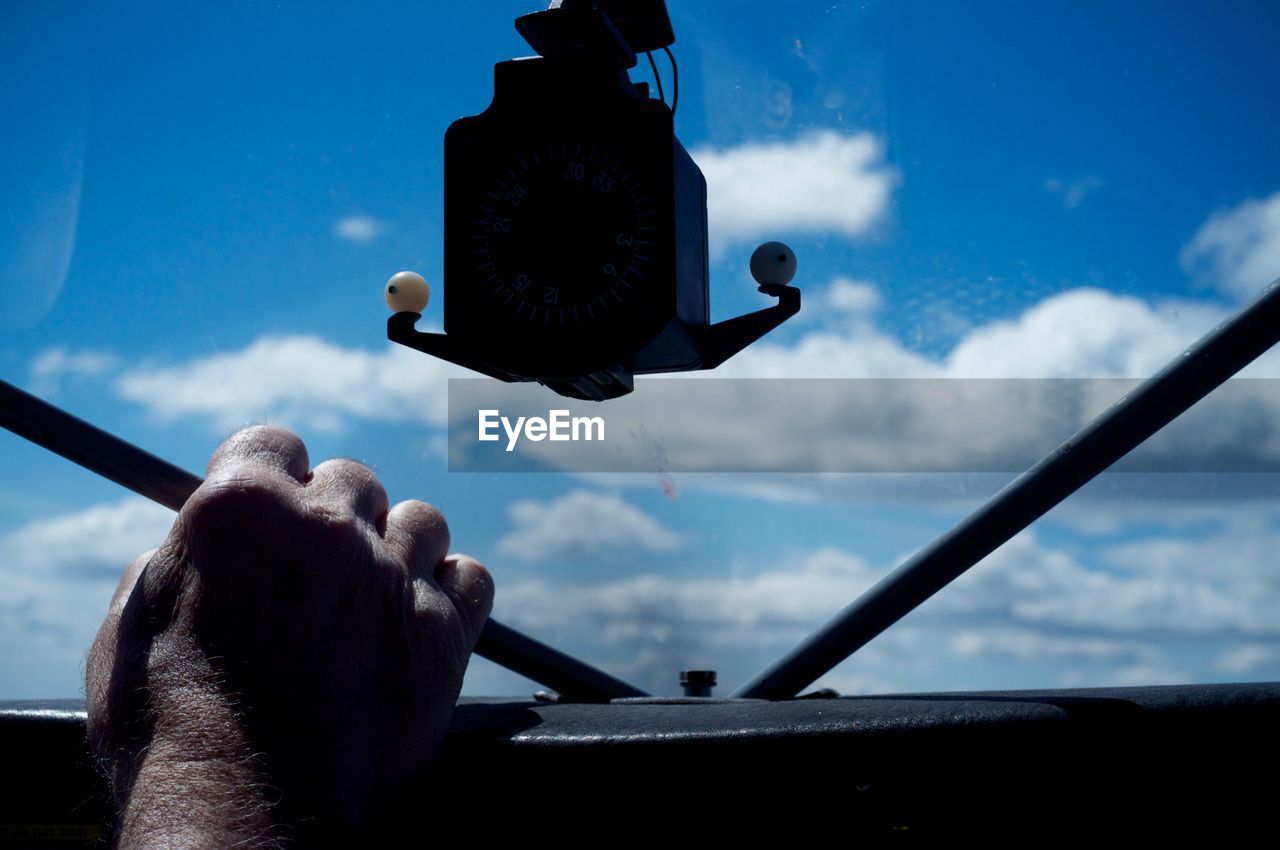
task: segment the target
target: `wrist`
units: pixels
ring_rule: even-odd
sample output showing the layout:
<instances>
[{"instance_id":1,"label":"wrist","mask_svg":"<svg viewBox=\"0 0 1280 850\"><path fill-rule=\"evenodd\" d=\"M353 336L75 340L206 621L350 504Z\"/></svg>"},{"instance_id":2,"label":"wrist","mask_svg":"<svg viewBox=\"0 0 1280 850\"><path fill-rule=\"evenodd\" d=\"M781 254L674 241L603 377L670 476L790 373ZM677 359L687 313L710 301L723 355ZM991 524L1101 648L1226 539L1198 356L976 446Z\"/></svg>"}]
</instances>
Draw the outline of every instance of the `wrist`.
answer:
<instances>
[{"instance_id":1,"label":"wrist","mask_svg":"<svg viewBox=\"0 0 1280 850\"><path fill-rule=\"evenodd\" d=\"M139 760L130 792L121 812L118 833L118 846L130 848L169 848L207 846L266 848L282 846L281 833L274 822L262 772L252 756L192 754L189 741L156 738Z\"/></svg>"},{"instance_id":2,"label":"wrist","mask_svg":"<svg viewBox=\"0 0 1280 850\"><path fill-rule=\"evenodd\" d=\"M266 772L250 745L244 719L235 706L237 701L225 690L203 654L196 651L174 651L162 641L155 642L146 680L148 725L142 740L138 740L128 770L115 772L119 847L157 848L202 846L279 847L281 833L274 821Z\"/></svg>"}]
</instances>

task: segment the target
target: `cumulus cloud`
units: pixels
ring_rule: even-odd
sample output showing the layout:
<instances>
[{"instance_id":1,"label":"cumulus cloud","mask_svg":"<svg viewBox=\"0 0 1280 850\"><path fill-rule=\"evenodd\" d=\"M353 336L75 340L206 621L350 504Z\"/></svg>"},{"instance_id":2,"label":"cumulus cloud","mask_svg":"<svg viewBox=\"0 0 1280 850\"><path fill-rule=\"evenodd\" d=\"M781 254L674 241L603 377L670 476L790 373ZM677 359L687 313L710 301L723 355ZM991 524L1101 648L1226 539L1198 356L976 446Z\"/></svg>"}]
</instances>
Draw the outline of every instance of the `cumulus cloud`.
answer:
<instances>
[{"instance_id":1,"label":"cumulus cloud","mask_svg":"<svg viewBox=\"0 0 1280 850\"><path fill-rule=\"evenodd\" d=\"M1140 299L1091 288L1078 288L1047 298L1014 319L980 326L967 335L945 359L950 377L1096 378L1100 377L1148 377L1226 316L1226 311L1209 304L1190 302L1149 303Z\"/></svg>"},{"instance_id":2,"label":"cumulus cloud","mask_svg":"<svg viewBox=\"0 0 1280 850\"><path fill-rule=\"evenodd\" d=\"M1146 654L1143 646L1109 638L1068 636L1045 634L1026 628L1010 629L966 630L958 632L950 638L950 650L954 656L965 658L979 657L1004 658L1025 662L1063 659L1072 660L1109 660L1130 658Z\"/></svg>"},{"instance_id":3,"label":"cumulus cloud","mask_svg":"<svg viewBox=\"0 0 1280 850\"><path fill-rule=\"evenodd\" d=\"M898 172L884 162L883 143L872 134L842 135L833 131L815 132L790 142L750 143L726 149L700 148L691 152L708 182L708 213L712 253L719 255L729 243L747 242L788 233L833 233L849 237L862 236L882 220L889 206L892 192L899 179Z\"/></svg>"},{"instance_id":4,"label":"cumulus cloud","mask_svg":"<svg viewBox=\"0 0 1280 850\"><path fill-rule=\"evenodd\" d=\"M400 346L390 346L382 352L345 348L311 336L264 336L244 349L195 359L180 366L143 366L128 370L114 383L120 396L143 407L155 419L166 424L185 417L203 418L216 433L231 430L252 421L331 432L342 430L351 419L384 422L444 423L447 405L447 377L464 374L459 368Z\"/></svg>"},{"instance_id":5,"label":"cumulus cloud","mask_svg":"<svg viewBox=\"0 0 1280 850\"><path fill-rule=\"evenodd\" d=\"M911 349L873 322L880 295L868 282L836 278L824 298L843 309L844 325L813 330L792 343L759 342L704 378L790 378L774 387L801 394L795 404L762 405L760 393L740 381L700 385L697 405L689 407L687 381L644 380L639 393L609 403L610 440L600 443L522 443L518 459L546 463L550 469L635 470L638 456L643 470L898 471L1016 471L1040 456L1129 390L1114 383L1011 382L1003 387L952 378L1136 378L1152 374L1225 316L1225 309L1205 302L1149 302L1096 289L1075 289L1047 298L1014 318L975 327L943 357L928 357ZM339 431L354 421L446 425L448 378L474 374L395 345L380 352L340 346L309 336L264 336L245 348L171 365L142 365L124 371L113 382L118 393L164 423L199 417L219 434L253 420L315 431ZM1280 458L1280 401L1269 382L1233 384L1141 450L1144 469L1254 470L1271 468ZM520 410L519 393L544 416L548 395L542 388L479 381L480 392L501 394L503 411ZM99 355L76 356L59 350L42 359L47 372L101 368ZM805 388L805 378L907 379L873 385ZM1266 355L1242 374L1252 377L1280 376L1280 351ZM459 463L478 458L471 443ZM677 415L683 409L717 415ZM460 403L454 421L466 413Z\"/></svg>"},{"instance_id":6,"label":"cumulus cloud","mask_svg":"<svg viewBox=\"0 0 1280 850\"><path fill-rule=\"evenodd\" d=\"M642 574L596 583L567 584L537 579L506 584L498 601L494 615L535 635L571 645L589 657L600 659L608 668L658 692L671 692L677 670L705 664L721 672L721 684L727 687L734 676L746 677L765 659L797 642L807 631L871 585L872 570L862 558L837 548L827 548L796 556L785 567L746 575L703 576Z\"/></svg>"},{"instance_id":7,"label":"cumulus cloud","mask_svg":"<svg viewBox=\"0 0 1280 850\"><path fill-rule=\"evenodd\" d=\"M39 395L55 395L60 389L65 380L75 381L102 375L117 366L117 358L109 353L87 351L70 354L64 346L56 346L42 352L33 362L30 370L32 391Z\"/></svg>"},{"instance_id":8,"label":"cumulus cloud","mask_svg":"<svg viewBox=\"0 0 1280 850\"><path fill-rule=\"evenodd\" d=\"M1070 553L1042 546L1035 534L1023 532L925 606L951 617L988 623L1002 621L1024 627L1117 636L1157 635L1232 638L1261 635L1280 640L1280 624L1273 615L1280 602L1280 580L1270 580L1267 562L1241 562L1239 566L1249 578L1235 581L1191 573L1176 575L1106 569L1106 563L1122 556L1094 551L1087 562ZM1226 533L1203 540L1203 545L1217 548L1220 560L1231 547ZM1192 548L1199 544L1183 541Z\"/></svg>"},{"instance_id":9,"label":"cumulus cloud","mask_svg":"<svg viewBox=\"0 0 1280 850\"><path fill-rule=\"evenodd\" d=\"M1254 549L1274 551L1280 527L1261 529L1258 547L1235 545L1241 529L1224 524L1200 535L1159 538L1118 546L1076 544L1069 550L1047 545L1034 533L1021 534L818 683L848 692L900 691L941 686L998 687L1033 676L1029 684L1150 684L1274 674L1280 669L1280 627L1273 615L1280 602L1280 578ZM736 687L885 576L895 563L873 563L848 549L828 546L772 558L672 572L628 574L590 582L514 577L503 582L495 616L658 693L675 692L675 671L701 665L720 671L721 688ZM0 607L0 638L24 652L0 663L0 672L16 694L74 693L79 686L78 668L125 562L164 539L173 514L144 500L133 497L26 525L0 538L0 576L7 590ZM613 529L555 553L558 557L615 545L661 554L679 552L680 540L653 518L611 496L577 490L557 500L517 502L511 548L555 545L537 534L564 521L579 529L601 519ZM1201 560L1211 551L1221 569L1180 567ZM1142 557L1146 542L1156 557Z\"/></svg>"},{"instance_id":10,"label":"cumulus cloud","mask_svg":"<svg viewBox=\"0 0 1280 850\"><path fill-rule=\"evenodd\" d=\"M1195 302L1152 303L1087 287L1050 297L1015 318L976 327L940 360L922 356L860 316L841 327L812 331L791 344L762 341L699 380L645 379L636 394L613 401L607 409L610 439L599 443L528 443L518 458L572 471L801 472L1017 472L1026 469L1167 363L1225 316L1223 308ZM1239 381L1221 389L1124 461L1126 471L1270 471L1280 468L1280 386L1273 381ZM532 416L546 407L544 393L538 388L475 382L455 404L455 468L507 469L516 455L485 451L470 439L475 409L495 408ZM838 279L827 297L859 304L874 304L874 289ZM1266 355L1242 374L1257 377L1280 375L1280 353ZM592 415L589 404L564 403L577 415ZM828 378L859 378L835 385Z\"/></svg>"},{"instance_id":11,"label":"cumulus cloud","mask_svg":"<svg viewBox=\"0 0 1280 850\"><path fill-rule=\"evenodd\" d=\"M1261 288L1280 277L1280 191L1260 199L1248 199L1236 207L1216 212L1202 225L1181 253L1181 264L1186 271L1214 285L1226 294L1242 300L1252 298Z\"/></svg>"},{"instance_id":12,"label":"cumulus cloud","mask_svg":"<svg viewBox=\"0 0 1280 850\"><path fill-rule=\"evenodd\" d=\"M366 243L371 242L384 233L386 228L384 224L375 218L363 215L356 215L340 218L334 226L334 233L339 237L345 240L358 243Z\"/></svg>"},{"instance_id":13,"label":"cumulus cloud","mask_svg":"<svg viewBox=\"0 0 1280 850\"><path fill-rule=\"evenodd\" d=\"M41 576L104 573L114 584L127 563L147 549L157 546L166 535L174 517L171 511L144 498L132 497L119 502L94 506L63 516L32 522L4 536L5 570L11 575L25 574Z\"/></svg>"},{"instance_id":14,"label":"cumulus cloud","mask_svg":"<svg viewBox=\"0 0 1280 850\"><path fill-rule=\"evenodd\" d=\"M1214 665L1217 670L1233 675L1251 674L1263 667L1280 665L1280 646L1254 643L1247 643L1232 648L1220 654L1214 661Z\"/></svg>"},{"instance_id":15,"label":"cumulus cloud","mask_svg":"<svg viewBox=\"0 0 1280 850\"><path fill-rule=\"evenodd\" d=\"M862 316L871 314L879 310L883 305L883 299L878 289L870 282L850 279L845 277L837 277L829 285L826 296L827 303L834 309L843 313Z\"/></svg>"},{"instance_id":16,"label":"cumulus cloud","mask_svg":"<svg viewBox=\"0 0 1280 850\"><path fill-rule=\"evenodd\" d=\"M114 503L98 505L56 517L34 521L0 537L0 581L5 589L0 604L0 642L11 648L21 647L21 652L9 651L0 656L0 676L10 697L72 696L81 690L80 665L90 645L125 566L142 553L161 544L174 518L173 513L147 500L133 497Z\"/></svg>"},{"instance_id":17,"label":"cumulus cloud","mask_svg":"<svg viewBox=\"0 0 1280 850\"><path fill-rule=\"evenodd\" d=\"M760 341L705 378L788 378L775 386L799 394L794 402L762 406L759 392L738 380L699 385L698 405L690 406L688 381L644 380L639 393L610 403L611 439L603 443L522 443L520 457L555 469L614 470L642 470L897 471L1014 471L1023 469L1126 392L1130 385L1022 383L999 387L949 379L1026 378L1135 378L1153 373L1225 316L1225 309L1205 302L1151 302L1087 287L1057 294L1011 319L977 326L943 357L922 356L873 323L879 293L868 283L838 277L827 287L826 300L844 309L845 325L814 330L791 344ZM241 349L170 366L137 366L114 379L116 391L163 422L203 418L217 434L255 420L320 431L338 431L354 420L441 425L447 420L447 378L471 373L394 345L380 352L340 347L313 337L267 337ZM1142 450L1142 469L1269 470L1280 457L1280 401L1267 382L1224 389ZM548 397L542 388L475 381L480 393L499 393L504 411L521 409L517 394L544 416ZM45 371L100 369L99 355L71 355L59 350L41 359ZM842 385L838 394L800 383L805 378L908 379L875 385ZM1264 356L1242 374L1259 378L1280 375L1280 351ZM481 456L462 452L462 464Z\"/></svg>"},{"instance_id":18,"label":"cumulus cloud","mask_svg":"<svg viewBox=\"0 0 1280 850\"><path fill-rule=\"evenodd\" d=\"M655 553L676 551L681 543L680 537L651 516L613 494L576 489L552 501L523 500L512 503L507 512L514 528L498 541L497 548L499 553L523 560L540 560L594 556L607 552L636 551Z\"/></svg>"},{"instance_id":19,"label":"cumulus cloud","mask_svg":"<svg viewBox=\"0 0 1280 850\"><path fill-rule=\"evenodd\" d=\"M1280 602L1280 578L1271 577L1268 562L1253 562L1248 579L1224 584L1202 575L1179 579L1110 569L1101 550L1070 552L1044 545L1034 534L1024 532L818 683L839 688L841 682L859 691L918 690L921 681L954 674L981 687L996 687L1029 673L1039 687L1054 683L1127 685L1173 683L1272 668L1280 662L1280 629L1268 616ZM505 586L495 615L537 635L564 642L646 687L669 693L679 666L705 663L720 671L721 687L734 687L827 620L887 573L892 564L874 565L843 548L827 547L797 554L778 566L711 576L646 574L571 586L543 580L518 581ZM1210 650L1208 662L1187 662L1186 646Z\"/></svg>"},{"instance_id":20,"label":"cumulus cloud","mask_svg":"<svg viewBox=\"0 0 1280 850\"><path fill-rule=\"evenodd\" d=\"M873 378L1147 378L1228 315L1228 311L1212 303L1176 300L1153 302L1085 286L1045 298L1016 317L973 327L942 359L930 359L906 347L899 339L867 322L851 328L813 331L790 345L763 340L728 361L714 373L716 377ZM828 290L827 301L856 306L875 307L880 295L870 284L837 278ZM1280 358L1269 354L1249 373L1255 376L1280 376Z\"/></svg>"},{"instance_id":21,"label":"cumulus cloud","mask_svg":"<svg viewBox=\"0 0 1280 850\"><path fill-rule=\"evenodd\" d=\"M819 329L806 333L793 343L779 343L767 337L744 350L710 373L700 373L699 378L908 378L945 376L945 365L908 349L898 338L877 328L873 322L863 320L841 327ZM882 297L875 286L867 282L838 277L830 283L823 300L843 314L865 319L882 304Z\"/></svg>"}]
</instances>

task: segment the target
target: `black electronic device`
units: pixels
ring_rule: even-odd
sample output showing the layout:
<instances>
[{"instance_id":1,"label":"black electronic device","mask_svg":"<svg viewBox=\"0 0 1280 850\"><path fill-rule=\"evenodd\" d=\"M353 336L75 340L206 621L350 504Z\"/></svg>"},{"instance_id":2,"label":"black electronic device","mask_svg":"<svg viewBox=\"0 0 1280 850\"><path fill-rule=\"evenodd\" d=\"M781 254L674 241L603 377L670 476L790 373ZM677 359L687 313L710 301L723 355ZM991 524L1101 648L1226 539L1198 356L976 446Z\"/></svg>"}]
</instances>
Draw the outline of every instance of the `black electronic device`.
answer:
<instances>
[{"instance_id":1,"label":"black electronic device","mask_svg":"<svg viewBox=\"0 0 1280 850\"><path fill-rule=\"evenodd\" d=\"M634 374L712 369L800 310L799 290L787 285L796 263L785 245L772 250L778 272L757 277L761 291L780 299L771 307L721 323L710 324L705 177L674 134L672 109L628 77L637 53L667 47L674 39L663 0L567 0L516 20L517 29L540 55L496 64L494 101L482 114L454 121L445 136L444 334L418 332L414 326L425 303L397 303L393 278L387 300L397 312L388 321L388 336L392 340L504 381L537 381L566 396L601 401L631 392Z\"/></svg>"}]
</instances>

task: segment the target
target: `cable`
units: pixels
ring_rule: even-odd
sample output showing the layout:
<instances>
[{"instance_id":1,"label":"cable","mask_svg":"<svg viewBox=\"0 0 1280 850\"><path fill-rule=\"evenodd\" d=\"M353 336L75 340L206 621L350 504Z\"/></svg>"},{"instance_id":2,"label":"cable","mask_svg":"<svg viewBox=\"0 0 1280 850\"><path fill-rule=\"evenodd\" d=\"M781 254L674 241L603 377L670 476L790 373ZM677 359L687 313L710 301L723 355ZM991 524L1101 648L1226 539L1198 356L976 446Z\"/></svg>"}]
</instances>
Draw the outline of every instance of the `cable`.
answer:
<instances>
[{"instance_id":1,"label":"cable","mask_svg":"<svg viewBox=\"0 0 1280 850\"><path fill-rule=\"evenodd\" d=\"M655 60L653 59L651 51L646 51L646 55L651 66L658 91L659 98L665 105L665 95L662 83Z\"/></svg>"},{"instance_id":2,"label":"cable","mask_svg":"<svg viewBox=\"0 0 1280 850\"><path fill-rule=\"evenodd\" d=\"M672 69L673 81L673 99L671 107L673 118L678 107L679 93L679 84L678 67L674 56L668 45L663 47L663 49L669 60Z\"/></svg>"}]
</instances>

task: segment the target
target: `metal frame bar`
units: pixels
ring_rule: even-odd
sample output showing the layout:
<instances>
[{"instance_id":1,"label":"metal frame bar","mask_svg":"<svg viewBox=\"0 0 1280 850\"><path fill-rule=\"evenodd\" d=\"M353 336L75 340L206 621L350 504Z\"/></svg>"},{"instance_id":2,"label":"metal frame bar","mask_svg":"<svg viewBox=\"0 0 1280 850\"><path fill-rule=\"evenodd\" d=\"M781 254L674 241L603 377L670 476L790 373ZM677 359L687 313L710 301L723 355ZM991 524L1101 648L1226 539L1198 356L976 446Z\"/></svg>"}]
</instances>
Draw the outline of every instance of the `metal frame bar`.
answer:
<instances>
[{"instance_id":1,"label":"metal frame bar","mask_svg":"<svg viewBox=\"0 0 1280 850\"><path fill-rule=\"evenodd\" d=\"M198 477L40 399L0 380L0 426L154 501L177 511L203 481ZM648 696L644 691L523 634L490 618L481 633L475 653L558 692L564 701L603 702L614 698Z\"/></svg>"},{"instance_id":2,"label":"metal frame bar","mask_svg":"<svg viewBox=\"0 0 1280 850\"><path fill-rule=\"evenodd\" d=\"M1277 279L1247 306L1204 336L1165 367L1036 464L932 544L918 552L787 654L735 692L737 697L774 699L791 698L1132 450L1280 340L1280 283Z\"/></svg>"}]
</instances>

